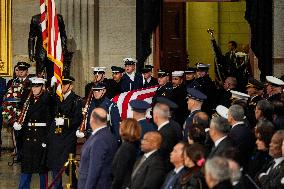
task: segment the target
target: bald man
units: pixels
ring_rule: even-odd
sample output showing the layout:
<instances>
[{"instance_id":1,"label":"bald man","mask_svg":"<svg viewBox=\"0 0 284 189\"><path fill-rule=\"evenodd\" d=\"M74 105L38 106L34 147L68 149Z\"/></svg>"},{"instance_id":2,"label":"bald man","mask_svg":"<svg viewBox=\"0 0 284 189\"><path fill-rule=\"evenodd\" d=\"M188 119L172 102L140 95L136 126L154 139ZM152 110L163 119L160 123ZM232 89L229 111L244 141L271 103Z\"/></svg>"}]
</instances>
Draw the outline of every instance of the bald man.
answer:
<instances>
[{"instance_id":1,"label":"bald man","mask_svg":"<svg viewBox=\"0 0 284 189\"><path fill-rule=\"evenodd\" d=\"M158 149L160 148L162 141L162 137L160 133L156 131L152 131L145 133L145 134L141 142L141 149L144 153L144 155L136 161L131 176L131 180L129 188L133 189L160 188L163 183L166 172L163 159L159 154Z\"/></svg>"},{"instance_id":2,"label":"bald man","mask_svg":"<svg viewBox=\"0 0 284 189\"><path fill-rule=\"evenodd\" d=\"M110 188L112 179L112 161L117 149L117 141L116 139L107 127L107 112L102 108L95 108L92 112L90 118L90 125L93 132L84 145L82 149L81 157L80 162L79 173L78 188L82 189L99 188Z\"/></svg>"}]
</instances>

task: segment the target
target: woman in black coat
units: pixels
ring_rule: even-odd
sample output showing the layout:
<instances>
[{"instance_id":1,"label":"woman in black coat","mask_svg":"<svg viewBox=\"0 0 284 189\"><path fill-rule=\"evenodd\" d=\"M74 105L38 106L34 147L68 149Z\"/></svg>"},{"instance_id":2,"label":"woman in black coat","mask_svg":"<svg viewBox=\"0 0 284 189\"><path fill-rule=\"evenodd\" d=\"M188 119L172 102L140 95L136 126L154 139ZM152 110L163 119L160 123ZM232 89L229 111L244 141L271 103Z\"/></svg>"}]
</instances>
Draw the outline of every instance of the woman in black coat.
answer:
<instances>
[{"instance_id":1,"label":"woman in black coat","mask_svg":"<svg viewBox=\"0 0 284 189\"><path fill-rule=\"evenodd\" d=\"M131 118L126 118L128 119L123 120L120 126L120 134L121 138L123 141L116 154L114 158L112 168L113 166L113 177L112 188L114 189L118 189L125 188L128 186L128 182L130 182L132 169L134 164L136 160L137 155L139 151L139 141L141 133L141 128L137 121L136 120Z\"/></svg>"},{"instance_id":2,"label":"woman in black coat","mask_svg":"<svg viewBox=\"0 0 284 189\"><path fill-rule=\"evenodd\" d=\"M202 172L202 168L205 162L204 155L204 150L202 146L196 143L192 144L189 144L185 146L184 152L184 156L185 166L189 169L180 177L179 181L179 185L181 189L204 189L208 188L206 184L204 176Z\"/></svg>"},{"instance_id":3,"label":"woman in black coat","mask_svg":"<svg viewBox=\"0 0 284 189\"><path fill-rule=\"evenodd\" d=\"M256 145L257 146L249 161L248 165L248 169L247 171L249 175L253 178L255 178L256 174L260 171L263 165L268 162L272 159L269 154L269 145L272 137L274 133L274 128L273 124L269 121L264 119L265 120L259 120L256 125L255 129Z\"/></svg>"}]
</instances>

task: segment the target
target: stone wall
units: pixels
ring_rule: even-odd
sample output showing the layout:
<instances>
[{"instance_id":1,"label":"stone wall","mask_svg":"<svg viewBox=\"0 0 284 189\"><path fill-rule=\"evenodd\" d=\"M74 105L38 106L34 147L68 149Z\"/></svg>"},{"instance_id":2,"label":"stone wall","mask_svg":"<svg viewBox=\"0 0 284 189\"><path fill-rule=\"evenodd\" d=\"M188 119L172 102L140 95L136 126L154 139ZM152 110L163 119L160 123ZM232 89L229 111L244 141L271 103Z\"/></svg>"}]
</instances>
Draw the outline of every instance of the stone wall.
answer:
<instances>
[{"instance_id":1,"label":"stone wall","mask_svg":"<svg viewBox=\"0 0 284 189\"><path fill-rule=\"evenodd\" d=\"M74 53L71 69L71 74L76 78L75 91L80 95L84 95L84 85L92 79L92 66L107 66L107 76L111 75L110 65L122 65L122 59L126 57L136 57L136 0L96 0L92 1L86 0L56 0L57 12L63 15L68 39L68 49ZM17 61L22 60L29 62L28 57L28 48L27 44L30 22L32 16L39 13L39 1L29 0L12 0L12 36L13 48L12 57L14 65ZM34 67L30 73L35 73Z\"/></svg>"},{"instance_id":2,"label":"stone wall","mask_svg":"<svg viewBox=\"0 0 284 189\"><path fill-rule=\"evenodd\" d=\"M284 34L283 30L284 22L284 13L283 15L284 7L284 1L273 1L274 4L273 7L273 53L274 67L273 72L274 70L274 75L279 77L284 74Z\"/></svg>"}]
</instances>

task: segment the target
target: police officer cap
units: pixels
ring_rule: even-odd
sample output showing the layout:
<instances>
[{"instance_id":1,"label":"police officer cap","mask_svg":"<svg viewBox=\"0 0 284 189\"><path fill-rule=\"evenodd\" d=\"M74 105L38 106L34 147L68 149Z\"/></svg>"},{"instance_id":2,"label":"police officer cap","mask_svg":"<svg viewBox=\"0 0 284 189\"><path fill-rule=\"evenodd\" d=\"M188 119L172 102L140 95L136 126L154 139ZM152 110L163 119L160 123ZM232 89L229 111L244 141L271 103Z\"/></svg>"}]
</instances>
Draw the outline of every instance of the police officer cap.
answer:
<instances>
[{"instance_id":1,"label":"police officer cap","mask_svg":"<svg viewBox=\"0 0 284 189\"><path fill-rule=\"evenodd\" d=\"M185 74L195 73L196 72L196 68L192 67L188 67L184 72L185 72Z\"/></svg>"},{"instance_id":2,"label":"police officer cap","mask_svg":"<svg viewBox=\"0 0 284 189\"><path fill-rule=\"evenodd\" d=\"M218 115L226 119L228 119L228 108L222 105L218 105L216 108L216 111Z\"/></svg>"},{"instance_id":3,"label":"police officer cap","mask_svg":"<svg viewBox=\"0 0 284 189\"><path fill-rule=\"evenodd\" d=\"M135 65L137 62L137 60L133 58L125 58L123 59L124 65Z\"/></svg>"},{"instance_id":4,"label":"police officer cap","mask_svg":"<svg viewBox=\"0 0 284 189\"><path fill-rule=\"evenodd\" d=\"M116 66L111 66L112 73L122 73L126 70L124 68Z\"/></svg>"},{"instance_id":5,"label":"police officer cap","mask_svg":"<svg viewBox=\"0 0 284 189\"><path fill-rule=\"evenodd\" d=\"M169 76L171 74L169 72L161 70L158 71L158 75L159 79L161 77Z\"/></svg>"},{"instance_id":6,"label":"police officer cap","mask_svg":"<svg viewBox=\"0 0 284 189\"><path fill-rule=\"evenodd\" d=\"M283 86L284 84L284 82L280 79L276 77L272 76L266 76L266 78L267 82L268 82L273 85L279 87L279 86Z\"/></svg>"},{"instance_id":7,"label":"police officer cap","mask_svg":"<svg viewBox=\"0 0 284 189\"><path fill-rule=\"evenodd\" d=\"M172 76L175 77L182 77L184 73L184 71L174 71L173 73L172 71Z\"/></svg>"},{"instance_id":8,"label":"police officer cap","mask_svg":"<svg viewBox=\"0 0 284 189\"><path fill-rule=\"evenodd\" d=\"M67 84L71 83L75 81L75 78L71 76L63 76L62 82L63 84Z\"/></svg>"},{"instance_id":9,"label":"police officer cap","mask_svg":"<svg viewBox=\"0 0 284 189\"><path fill-rule=\"evenodd\" d=\"M16 66L21 70L27 70L30 66L30 64L25 62L18 62Z\"/></svg>"},{"instance_id":10,"label":"police officer cap","mask_svg":"<svg viewBox=\"0 0 284 189\"><path fill-rule=\"evenodd\" d=\"M187 88L187 97L195 100L198 101L202 102L207 99L207 96L198 90L194 88Z\"/></svg>"},{"instance_id":11,"label":"police officer cap","mask_svg":"<svg viewBox=\"0 0 284 189\"><path fill-rule=\"evenodd\" d=\"M141 70L142 73L146 73L152 71L153 67L154 68L152 65L145 65Z\"/></svg>"},{"instance_id":12,"label":"police officer cap","mask_svg":"<svg viewBox=\"0 0 284 189\"><path fill-rule=\"evenodd\" d=\"M96 84L91 88L94 90L99 90L106 89L107 85L106 87L106 83L102 82L100 82Z\"/></svg>"},{"instance_id":13,"label":"police officer cap","mask_svg":"<svg viewBox=\"0 0 284 189\"><path fill-rule=\"evenodd\" d=\"M94 74L99 73L105 73L105 71L106 67L92 67L93 71Z\"/></svg>"},{"instance_id":14,"label":"police officer cap","mask_svg":"<svg viewBox=\"0 0 284 189\"><path fill-rule=\"evenodd\" d=\"M248 99L250 96L249 95L238 91L230 90L230 91L232 94L232 98L235 99L241 99L248 100Z\"/></svg>"},{"instance_id":15,"label":"police officer cap","mask_svg":"<svg viewBox=\"0 0 284 189\"><path fill-rule=\"evenodd\" d=\"M174 109L178 107L178 105L176 103L165 97L157 97L157 102L163 104L167 105L169 108L173 108Z\"/></svg>"},{"instance_id":16,"label":"police officer cap","mask_svg":"<svg viewBox=\"0 0 284 189\"><path fill-rule=\"evenodd\" d=\"M151 106L148 102L141 100L134 99L136 100L131 100L130 103L129 103L133 110L133 111L142 113L145 112L147 112L145 111L151 107Z\"/></svg>"},{"instance_id":17,"label":"police officer cap","mask_svg":"<svg viewBox=\"0 0 284 189\"><path fill-rule=\"evenodd\" d=\"M262 90L264 87L263 83L262 83L259 81L253 78L251 79L249 79L248 84L245 86L248 88L254 88L258 90Z\"/></svg>"},{"instance_id":18,"label":"police officer cap","mask_svg":"<svg viewBox=\"0 0 284 189\"><path fill-rule=\"evenodd\" d=\"M210 66L210 64L198 63L196 65L197 70L206 71L208 71Z\"/></svg>"},{"instance_id":19,"label":"police officer cap","mask_svg":"<svg viewBox=\"0 0 284 189\"><path fill-rule=\"evenodd\" d=\"M46 80L47 79L37 77L33 77L29 79L31 82L33 86L41 85L45 84Z\"/></svg>"}]
</instances>

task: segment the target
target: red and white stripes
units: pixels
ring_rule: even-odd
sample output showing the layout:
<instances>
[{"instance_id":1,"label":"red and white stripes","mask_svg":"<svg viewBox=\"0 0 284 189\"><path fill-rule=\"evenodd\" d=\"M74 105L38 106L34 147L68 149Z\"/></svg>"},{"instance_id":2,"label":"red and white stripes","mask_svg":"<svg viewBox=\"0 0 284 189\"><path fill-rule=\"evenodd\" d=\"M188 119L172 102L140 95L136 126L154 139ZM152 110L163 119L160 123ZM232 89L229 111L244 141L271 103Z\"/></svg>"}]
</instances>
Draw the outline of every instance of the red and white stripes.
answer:
<instances>
[{"instance_id":1,"label":"red and white stripes","mask_svg":"<svg viewBox=\"0 0 284 189\"><path fill-rule=\"evenodd\" d=\"M56 91L57 95L59 96L61 100L63 99L62 90L62 82L63 60L63 54L62 49L61 38L59 29L57 13L56 12L55 1L53 0L46 0L47 2L47 15L43 16L43 13L45 9L44 2L44 0L40 0L41 10L41 19L44 20L44 17L48 19L42 24L42 32L44 32L44 28L46 28L46 21L47 21L47 55L50 60L54 63L54 76L55 76L57 80Z\"/></svg>"}]
</instances>

